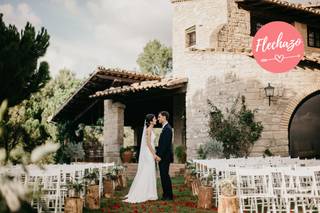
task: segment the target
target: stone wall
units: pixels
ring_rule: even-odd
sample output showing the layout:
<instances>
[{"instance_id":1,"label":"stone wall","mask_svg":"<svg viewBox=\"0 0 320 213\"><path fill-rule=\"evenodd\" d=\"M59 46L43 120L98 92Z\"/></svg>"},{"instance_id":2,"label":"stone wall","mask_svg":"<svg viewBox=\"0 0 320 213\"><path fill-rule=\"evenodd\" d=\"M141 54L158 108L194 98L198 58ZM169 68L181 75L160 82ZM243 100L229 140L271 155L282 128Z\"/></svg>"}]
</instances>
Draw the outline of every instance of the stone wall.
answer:
<instances>
[{"instance_id":1,"label":"stone wall","mask_svg":"<svg viewBox=\"0 0 320 213\"><path fill-rule=\"evenodd\" d=\"M242 95L246 97L247 104L250 109L257 109L256 120L262 122L264 129L261 139L253 147L251 155L256 156L262 155L264 151L268 148L275 154L284 156L288 156L288 127L290 118L294 109L303 98L312 93L320 89L320 75L319 70L314 70L298 67L289 73L281 74L274 74L267 72L258 66L253 58L240 54L217 52L191 52L186 54L185 63L179 67L179 68L187 71L189 79L186 100L186 115L187 141L188 159L195 158L199 145L208 142L210 139L208 135L208 112L207 99L209 99L216 105L223 110L231 106L237 96ZM275 88L275 95L269 107L268 103L268 98L265 97L264 89L270 82Z\"/></svg>"},{"instance_id":2,"label":"stone wall","mask_svg":"<svg viewBox=\"0 0 320 213\"><path fill-rule=\"evenodd\" d=\"M174 10L173 21L173 75L183 75L189 78L186 99L186 137L188 159L196 158L199 145L209 141L208 130L208 113L207 98L220 108L224 109L232 104L237 96L245 95L248 107L252 109L257 109L256 120L261 121L264 127L261 139L254 145L251 156L261 155L268 148L275 154L288 156L288 129L290 119L294 110L304 97L320 89L320 70L298 66L290 72L282 74L272 74L262 69L252 58L240 53L205 51L194 51L190 48L185 48L185 29L196 24L197 44L193 49L210 49L214 48L225 49L245 49L250 48L251 39L250 34L250 13L239 8L234 0L183 0L173 3ZM264 89L269 83L275 87L275 94L270 107L264 93ZM301 32L306 32L305 26L294 23Z\"/></svg>"},{"instance_id":3,"label":"stone wall","mask_svg":"<svg viewBox=\"0 0 320 213\"><path fill-rule=\"evenodd\" d=\"M226 0L191 0L187 1L174 1L177 3L173 3L173 40L172 44L173 52L173 66L178 68L180 66L176 64L184 61L184 54L189 51L186 47L186 40L185 30L193 26L196 26L196 31L197 43L195 48L208 48L212 46L212 40L213 35L217 35L219 29L225 24L226 24L228 19L227 2ZM175 69L175 74L185 75L185 70Z\"/></svg>"},{"instance_id":4,"label":"stone wall","mask_svg":"<svg viewBox=\"0 0 320 213\"><path fill-rule=\"evenodd\" d=\"M250 36L250 12L249 12L238 7L238 4L233 0L227 0L228 4L228 23L224 25L218 33L217 41L217 47L233 49L234 48L250 48L252 38Z\"/></svg>"}]
</instances>

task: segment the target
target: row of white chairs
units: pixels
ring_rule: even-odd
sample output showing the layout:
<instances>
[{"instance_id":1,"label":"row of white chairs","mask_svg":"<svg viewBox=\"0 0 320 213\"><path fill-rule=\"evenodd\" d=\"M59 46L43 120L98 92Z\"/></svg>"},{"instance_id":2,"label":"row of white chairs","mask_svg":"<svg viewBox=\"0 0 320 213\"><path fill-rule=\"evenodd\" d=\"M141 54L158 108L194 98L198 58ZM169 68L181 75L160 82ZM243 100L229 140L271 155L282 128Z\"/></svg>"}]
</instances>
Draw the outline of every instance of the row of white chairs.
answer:
<instances>
[{"instance_id":1,"label":"row of white chairs","mask_svg":"<svg viewBox=\"0 0 320 213\"><path fill-rule=\"evenodd\" d=\"M31 188L33 192L33 198L31 202L32 206L37 209L39 213L43 212L45 206L46 211L58 213L59 212L63 212L64 204L64 199L67 195L68 191L68 185L77 182L83 182L85 174L95 171L98 171L99 185L99 195L101 196L103 192L103 175L109 169L114 166L114 163L77 163L69 165L65 164L57 165L45 165L42 169L35 165L29 165L25 167L18 165L7 168L5 172L3 169L2 171ZM81 196L83 196L85 192L82 192Z\"/></svg>"},{"instance_id":2,"label":"row of white chairs","mask_svg":"<svg viewBox=\"0 0 320 213\"><path fill-rule=\"evenodd\" d=\"M270 174L280 176L283 174L275 171L283 170L289 172L290 170L292 175L301 170L298 169L291 171L292 169L297 168L301 168L304 170L310 171L310 167L311 168L316 171L317 168L320 168L320 161L315 159L307 160L303 160L298 158L282 157L276 156L278 157L253 157L245 158L223 159L199 160L192 160L195 164L197 174L199 178L205 178L212 174L213 179L214 197L215 203L218 207L218 198L221 194L219 184L221 180L232 178L239 177L239 172L245 170L244 174L250 174L247 172L251 172L255 175L254 171L264 172L264 174ZM247 210L248 204L251 208L250 212L257 212L258 210L254 211L255 208L256 210L255 199L249 199L250 203L240 202L240 203L243 208ZM282 199L279 204L279 200L271 199L267 203L263 202L259 204L273 204L273 209L277 209L283 201ZM277 192L277 196L282 195L277 188L271 188L275 190L271 192ZM239 185L237 185L237 192L238 196L241 191L239 191ZM281 186L280 182L277 182L278 186ZM238 180L236 184L241 184ZM320 187L320 183L316 186ZM286 210L281 211L286 213ZM273 177L272 175L267 177Z\"/></svg>"},{"instance_id":3,"label":"row of white chairs","mask_svg":"<svg viewBox=\"0 0 320 213\"><path fill-rule=\"evenodd\" d=\"M231 176L235 176L235 171L237 167L248 168L257 168L268 167L303 166L315 166L320 165L320 161L316 159L301 159L297 158L274 156L269 157L255 157L241 158L219 159L193 160L194 165L195 164L197 176L199 177L207 177L210 173L213 177L214 181L214 192L215 204L218 205L218 198L220 191L217 183L221 180L227 178Z\"/></svg>"},{"instance_id":4,"label":"row of white chairs","mask_svg":"<svg viewBox=\"0 0 320 213\"><path fill-rule=\"evenodd\" d=\"M265 210L268 212L282 212L289 213L293 211L296 213L301 212L305 213L320 212L320 166L314 167L297 167L293 168L287 167L271 168L273 167L256 169L237 168L236 173L236 185L237 193L240 203L240 212L264 212Z\"/></svg>"}]
</instances>

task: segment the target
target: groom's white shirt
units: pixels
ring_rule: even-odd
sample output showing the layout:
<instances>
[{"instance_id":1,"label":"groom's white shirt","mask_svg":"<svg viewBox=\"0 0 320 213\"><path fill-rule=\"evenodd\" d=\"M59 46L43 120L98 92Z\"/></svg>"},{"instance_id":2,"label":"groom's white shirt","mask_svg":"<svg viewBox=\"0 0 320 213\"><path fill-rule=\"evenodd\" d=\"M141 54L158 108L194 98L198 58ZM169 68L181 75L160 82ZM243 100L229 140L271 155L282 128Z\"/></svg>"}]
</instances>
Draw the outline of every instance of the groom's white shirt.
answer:
<instances>
[{"instance_id":1,"label":"groom's white shirt","mask_svg":"<svg viewBox=\"0 0 320 213\"><path fill-rule=\"evenodd\" d=\"M162 129L169 123L167 121L162 125Z\"/></svg>"}]
</instances>

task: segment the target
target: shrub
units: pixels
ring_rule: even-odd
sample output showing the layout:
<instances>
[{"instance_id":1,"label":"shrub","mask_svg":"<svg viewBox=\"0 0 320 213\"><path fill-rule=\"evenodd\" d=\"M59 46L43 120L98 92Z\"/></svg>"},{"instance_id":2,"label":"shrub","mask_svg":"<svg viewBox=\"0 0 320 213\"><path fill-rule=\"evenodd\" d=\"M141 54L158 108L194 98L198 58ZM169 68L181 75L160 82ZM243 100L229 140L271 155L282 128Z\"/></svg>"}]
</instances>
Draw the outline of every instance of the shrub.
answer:
<instances>
[{"instance_id":1,"label":"shrub","mask_svg":"<svg viewBox=\"0 0 320 213\"><path fill-rule=\"evenodd\" d=\"M177 157L180 163L185 163L186 161L186 147L183 145L179 145L181 146L177 146L175 150L175 154Z\"/></svg>"},{"instance_id":2,"label":"shrub","mask_svg":"<svg viewBox=\"0 0 320 213\"><path fill-rule=\"evenodd\" d=\"M84 149L83 148L82 143L75 143L69 142L66 146L64 150L65 155L72 160L74 160L76 163L79 159L80 160L84 159L85 155Z\"/></svg>"},{"instance_id":3,"label":"shrub","mask_svg":"<svg viewBox=\"0 0 320 213\"><path fill-rule=\"evenodd\" d=\"M224 153L223 144L215 139L212 140L205 144L200 146L198 150L198 157L202 159L211 158L220 158L224 157Z\"/></svg>"},{"instance_id":4,"label":"shrub","mask_svg":"<svg viewBox=\"0 0 320 213\"><path fill-rule=\"evenodd\" d=\"M243 95L241 98L241 102L239 105L239 96L235 101L231 108L226 110L226 114L224 115L221 110L216 107L209 99L208 102L210 108L209 117L209 134L212 139L219 141L223 144L223 151L225 156L228 157L232 156L239 157L248 156L253 145L260 137L263 129L261 122L256 122L254 119L254 115L257 110L251 110L247 109L245 102L245 98Z\"/></svg>"}]
</instances>

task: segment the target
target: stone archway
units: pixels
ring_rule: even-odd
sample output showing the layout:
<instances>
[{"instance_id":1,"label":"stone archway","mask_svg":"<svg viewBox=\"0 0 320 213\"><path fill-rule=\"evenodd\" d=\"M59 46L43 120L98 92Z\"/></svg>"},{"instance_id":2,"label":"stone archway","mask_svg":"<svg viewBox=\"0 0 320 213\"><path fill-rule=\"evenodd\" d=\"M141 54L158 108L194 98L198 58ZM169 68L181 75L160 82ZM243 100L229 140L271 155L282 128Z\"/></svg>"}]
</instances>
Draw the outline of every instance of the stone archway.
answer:
<instances>
[{"instance_id":1,"label":"stone archway","mask_svg":"<svg viewBox=\"0 0 320 213\"><path fill-rule=\"evenodd\" d=\"M307 158L319 158L320 156L320 106L320 91L313 93L308 96L301 102L299 104L292 115L290 121L288 133L289 135L289 148L290 156L294 157Z\"/></svg>"},{"instance_id":2,"label":"stone archway","mask_svg":"<svg viewBox=\"0 0 320 213\"><path fill-rule=\"evenodd\" d=\"M286 132L287 132L288 136L288 145L289 155L290 153L290 140L289 142L290 135L289 130L290 132L290 124L293 117L296 111L301 104L306 101L307 98L320 91L320 82L310 87L308 87L302 90L290 101L282 115L280 123L280 127L281 131Z\"/></svg>"}]
</instances>

